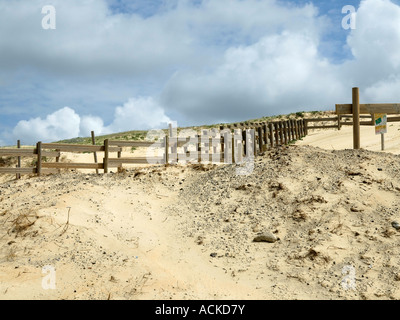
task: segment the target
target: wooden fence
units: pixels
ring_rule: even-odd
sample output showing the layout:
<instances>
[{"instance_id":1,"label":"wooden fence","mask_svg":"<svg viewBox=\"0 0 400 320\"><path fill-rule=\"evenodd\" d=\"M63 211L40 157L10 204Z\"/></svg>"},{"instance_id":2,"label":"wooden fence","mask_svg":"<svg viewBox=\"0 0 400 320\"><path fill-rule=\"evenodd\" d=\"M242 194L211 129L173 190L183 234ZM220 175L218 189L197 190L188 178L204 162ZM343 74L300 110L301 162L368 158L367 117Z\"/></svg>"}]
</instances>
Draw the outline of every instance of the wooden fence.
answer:
<instances>
[{"instance_id":1,"label":"wooden fence","mask_svg":"<svg viewBox=\"0 0 400 320\"><path fill-rule=\"evenodd\" d=\"M63 169L83 169L104 170L105 174L112 168L121 169L124 164L158 164L177 163L182 160L193 162L230 163L241 162L249 152L256 156L270 148L291 143L307 135L310 130L335 128L339 129L344 126L353 124L352 115L341 114L335 117L325 118L307 118L268 122L254 122L238 123L208 130L203 130L200 134L190 137L178 137L171 132L158 141L127 141L105 140L103 145L94 145L94 133L92 132L93 145L84 145L37 142L36 148L21 149L19 140L16 148L0 149L0 157L18 157L17 167L0 167L0 174L16 174L17 178L22 174L40 174L56 173ZM88 163L70 163L60 162L61 152L84 153L94 153L94 162ZM122 152L125 147L153 148L158 149L158 156L134 157L122 157ZM361 115L360 125L373 125L372 115ZM31 167L21 167L21 157L28 157L33 159ZM97 158L98 151L104 153L103 161L98 163ZM388 117L388 122L400 121L400 117ZM54 162L49 162L47 158L55 158Z\"/></svg>"},{"instance_id":2,"label":"wooden fence","mask_svg":"<svg viewBox=\"0 0 400 320\"><path fill-rule=\"evenodd\" d=\"M121 169L124 164L173 164L183 160L191 162L210 163L239 163L249 154L256 156L270 148L281 145L286 145L307 135L307 121L303 119L263 123L255 123L223 127L219 129L204 130L199 134L189 137L181 137L168 134L156 141L118 141L106 139L103 145L87 145L52 143L46 143L38 142L35 148L21 149L18 141L18 148L0 148L0 157L18 157L17 167L0 167L0 174L16 174L17 178L24 174L34 174L38 175L58 172L62 169L84 169L103 170L106 174L111 167ZM91 153L95 155L93 163L72 163L60 162L61 152L76 153ZM134 157L122 157L122 152L125 147L153 148L158 152L158 156ZM21 157L28 157L33 159L30 167L21 167ZM102 162L97 163L97 155L100 151L104 154ZM50 163L49 159L56 159Z\"/></svg>"}]
</instances>

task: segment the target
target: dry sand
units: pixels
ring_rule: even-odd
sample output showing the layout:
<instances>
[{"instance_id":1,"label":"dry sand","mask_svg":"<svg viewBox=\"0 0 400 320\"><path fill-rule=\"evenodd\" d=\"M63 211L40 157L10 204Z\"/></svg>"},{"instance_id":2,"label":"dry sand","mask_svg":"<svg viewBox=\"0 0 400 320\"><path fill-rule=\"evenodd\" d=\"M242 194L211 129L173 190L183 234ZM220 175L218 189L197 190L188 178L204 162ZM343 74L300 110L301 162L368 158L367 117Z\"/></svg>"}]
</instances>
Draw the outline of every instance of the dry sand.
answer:
<instances>
[{"instance_id":1,"label":"dry sand","mask_svg":"<svg viewBox=\"0 0 400 320\"><path fill-rule=\"evenodd\" d=\"M400 222L400 164L399 160L400 144L399 124L394 124L387 135L387 151L380 153L380 138L374 134L372 127L362 127L362 146L365 150L343 150L352 148L352 127L345 127L341 130L315 131L294 146L282 147L266 152L264 156L256 158L253 172L248 176L237 175L237 165L208 166L151 166L129 169L124 173L95 174L87 172L72 172L39 177L25 177L18 181L2 176L0 186L0 299L400 299L400 276L399 233L391 224L395 221ZM42 272L45 265L55 269L55 289L45 289L43 282L50 275ZM271 232L278 240L273 243L252 241L260 232ZM93 157L88 153L80 157Z\"/></svg>"}]
</instances>

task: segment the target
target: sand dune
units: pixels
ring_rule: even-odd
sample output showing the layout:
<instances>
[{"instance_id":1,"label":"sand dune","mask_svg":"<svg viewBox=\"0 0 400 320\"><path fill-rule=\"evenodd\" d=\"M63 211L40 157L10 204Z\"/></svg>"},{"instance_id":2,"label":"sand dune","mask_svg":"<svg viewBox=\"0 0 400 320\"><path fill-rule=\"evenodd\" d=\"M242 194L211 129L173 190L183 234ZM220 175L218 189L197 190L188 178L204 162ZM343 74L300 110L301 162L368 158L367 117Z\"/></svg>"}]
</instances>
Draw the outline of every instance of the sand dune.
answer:
<instances>
[{"instance_id":1,"label":"sand dune","mask_svg":"<svg viewBox=\"0 0 400 320\"><path fill-rule=\"evenodd\" d=\"M386 138L387 151L380 153L380 138L374 134L372 127L362 127L361 144L365 150L352 151L352 128L313 132L293 146L277 148L256 159L253 173L248 176L237 175L238 165L206 166L149 166L141 168L130 168L124 173L95 174L87 172L72 172L40 177L25 177L21 180L2 181L0 187L0 299L400 299L400 258L398 244L400 234L393 223L400 222L399 210L400 198L399 125L393 123ZM262 232L274 234L277 242L252 242ZM43 273L45 265L54 268L55 289L47 289L50 273Z\"/></svg>"}]
</instances>

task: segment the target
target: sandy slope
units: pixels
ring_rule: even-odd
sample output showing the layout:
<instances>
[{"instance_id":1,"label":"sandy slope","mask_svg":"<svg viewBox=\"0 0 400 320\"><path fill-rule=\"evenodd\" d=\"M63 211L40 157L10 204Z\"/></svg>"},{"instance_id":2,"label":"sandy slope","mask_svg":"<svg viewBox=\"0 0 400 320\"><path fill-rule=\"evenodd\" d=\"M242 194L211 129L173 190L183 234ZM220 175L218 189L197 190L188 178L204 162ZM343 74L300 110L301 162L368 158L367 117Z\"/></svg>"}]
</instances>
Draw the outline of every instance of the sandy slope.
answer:
<instances>
[{"instance_id":1,"label":"sandy slope","mask_svg":"<svg viewBox=\"0 0 400 320\"><path fill-rule=\"evenodd\" d=\"M392 225L393 220L399 222L400 188L400 163L397 155L366 150L338 150L352 147L351 127L338 131L314 132L294 146L277 148L256 159L253 173L248 176L237 175L237 165L214 166L160 166L137 169L132 168L123 173L100 174L72 172L40 177L25 177L19 181L12 180L0 183L0 298L5 299L289 299L400 299L399 283L400 277L399 233ZM372 127L364 127L362 133L362 146L372 150L379 150L380 137L375 137ZM56 269L56 289L43 290L42 283L46 276L41 269L48 264ZM280 239L274 243L254 243L253 238L262 231L270 231ZM397 154L396 137L387 135L387 146ZM390 127L388 131L398 132L397 127ZM347 275L346 270L352 270L354 277ZM366 140L368 129L373 134Z\"/></svg>"},{"instance_id":2,"label":"sandy slope","mask_svg":"<svg viewBox=\"0 0 400 320\"><path fill-rule=\"evenodd\" d=\"M338 130L311 130L308 136L301 141L297 142L297 145L310 145L330 150L353 149L353 126L343 126L340 131ZM360 126L361 148L372 151L381 151L381 136L375 134L375 130L373 126ZM384 136L385 144L385 148L384 152L389 152L395 154L400 154L400 123L396 122L392 123L388 123L388 131Z\"/></svg>"}]
</instances>

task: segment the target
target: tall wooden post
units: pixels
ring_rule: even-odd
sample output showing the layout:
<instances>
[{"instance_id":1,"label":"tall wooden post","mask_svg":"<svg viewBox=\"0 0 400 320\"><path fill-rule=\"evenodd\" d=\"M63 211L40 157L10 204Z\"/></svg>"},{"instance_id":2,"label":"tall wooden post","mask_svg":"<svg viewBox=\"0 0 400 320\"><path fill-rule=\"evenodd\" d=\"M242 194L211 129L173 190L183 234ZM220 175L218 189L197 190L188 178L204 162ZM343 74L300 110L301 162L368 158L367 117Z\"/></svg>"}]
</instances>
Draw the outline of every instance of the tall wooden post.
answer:
<instances>
[{"instance_id":1,"label":"tall wooden post","mask_svg":"<svg viewBox=\"0 0 400 320\"><path fill-rule=\"evenodd\" d=\"M103 161L104 169L104 173L108 173L109 154L109 139L105 139L104 142L104 157Z\"/></svg>"},{"instance_id":2,"label":"tall wooden post","mask_svg":"<svg viewBox=\"0 0 400 320\"><path fill-rule=\"evenodd\" d=\"M166 165L168 164L169 160L169 138L167 134L164 138L164 160Z\"/></svg>"},{"instance_id":3,"label":"tall wooden post","mask_svg":"<svg viewBox=\"0 0 400 320\"><path fill-rule=\"evenodd\" d=\"M37 175L39 176L41 175L42 163L42 142L38 142L36 147L37 149Z\"/></svg>"},{"instance_id":4,"label":"tall wooden post","mask_svg":"<svg viewBox=\"0 0 400 320\"><path fill-rule=\"evenodd\" d=\"M356 87L352 89L352 103L353 123L353 148L356 149L360 149L360 114L359 93L359 89L360 88Z\"/></svg>"},{"instance_id":5,"label":"tall wooden post","mask_svg":"<svg viewBox=\"0 0 400 320\"><path fill-rule=\"evenodd\" d=\"M18 156L17 161L17 168L21 168L21 156ZM20 149L21 147L20 140L17 140L17 148ZM21 174L19 173L16 174L16 179L21 179Z\"/></svg>"}]
</instances>

